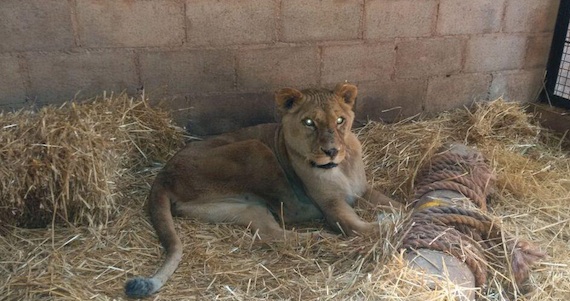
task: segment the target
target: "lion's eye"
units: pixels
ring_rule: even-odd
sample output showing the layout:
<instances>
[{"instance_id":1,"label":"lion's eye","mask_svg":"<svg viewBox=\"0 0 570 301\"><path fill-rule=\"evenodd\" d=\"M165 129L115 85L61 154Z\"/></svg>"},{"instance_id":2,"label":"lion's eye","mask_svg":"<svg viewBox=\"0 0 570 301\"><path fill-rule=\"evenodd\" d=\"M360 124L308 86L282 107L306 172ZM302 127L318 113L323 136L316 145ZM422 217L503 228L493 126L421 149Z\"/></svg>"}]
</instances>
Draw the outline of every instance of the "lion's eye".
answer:
<instances>
[{"instance_id":1,"label":"lion's eye","mask_svg":"<svg viewBox=\"0 0 570 301\"><path fill-rule=\"evenodd\" d=\"M303 124L306 126L310 127L314 127L315 125L314 121L313 120L309 118L306 118L302 120Z\"/></svg>"},{"instance_id":2,"label":"lion's eye","mask_svg":"<svg viewBox=\"0 0 570 301\"><path fill-rule=\"evenodd\" d=\"M344 123L345 122L345 118L341 117L338 117L336 121L339 125Z\"/></svg>"}]
</instances>

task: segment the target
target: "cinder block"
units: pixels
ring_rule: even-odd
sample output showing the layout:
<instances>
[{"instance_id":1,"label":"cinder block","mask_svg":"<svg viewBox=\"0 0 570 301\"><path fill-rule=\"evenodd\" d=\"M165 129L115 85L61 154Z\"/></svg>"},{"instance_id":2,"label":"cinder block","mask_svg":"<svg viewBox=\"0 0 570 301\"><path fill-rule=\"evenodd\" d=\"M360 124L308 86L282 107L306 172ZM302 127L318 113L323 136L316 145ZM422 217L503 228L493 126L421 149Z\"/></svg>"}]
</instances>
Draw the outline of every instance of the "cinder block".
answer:
<instances>
[{"instance_id":1,"label":"cinder block","mask_svg":"<svg viewBox=\"0 0 570 301\"><path fill-rule=\"evenodd\" d=\"M557 15L560 0L508 0L505 15L505 19L504 32L551 32L553 31Z\"/></svg>"},{"instance_id":2,"label":"cinder block","mask_svg":"<svg viewBox=\"0 0 570 301\"><path fill-rule=\"evenodd\" d=\"M323 67L322 72L322 83L336 83L344 81L355 82L370 81L382 79L389 79L393 72L395 57L395 47L394 43L386 43L382 44L364 44L337 46L327 46L323 47L322 54Z\"/></svg>"},{"instance_id":3,"label":"cinder block","mask_svg":"<svg viewBox=\"0 0 570 301\"><path fill-rule=\"evenodd\" d=\"M526 52L524 64L523 68L546 68L552 41L552 34L548 33L549 34L544 34L533 36L528 37L527 47Z\"/></svg>"},{"instance_id":4,"label":"cinder block","mask_svg":"<svg viewBox=\"0 0 570 301\"><path fill-rule=\"evenodd\" d=\"M181 45L185 38L184 25L185 21L184 2L175 0L148 1L144 0L77 0L77 11L81 42L83 46L94 47L132 47Z\"/></svg>"},{"instance_id":5,"label":"cinder block","mask_svg":"<svg viewBox=\"0 0 570 301\"><path fill-rule=\"evenodd\" d=\"M359 91L356 106L356 111L357 121L364 122L371 120L390 122L394 122L405 118L410 117L422 112L424 106L426 87L426 82L423 80L413 80L377 81L362 83L358 85Z\"/></svg>"},{"instance_id":6,"label":"cinder block","mask_svg":"<svg viewBox=\"0 0 570 301\"><path fill-rule=\"evenodd\" d=\"M522 71L510 71L493 74L493 79L490 91L490 100L493 100L502 97L506 100L524 102L531 102L535 101L542 87L542 83L544 76L544 69L532 69L534 70Z\"/></svg>"},{"instance_id":7,"label":"cinder block","mask_svg":"<svg viewBox=\"0 0 570 301\"><path fill-rule=\"evenodd\" d=\"M526 49L526 36L504 34L502 35L491 35L476 37L471 37L468 41L466 60L464 69L468 72L483 72L503 70L518 69L523 66Z\"/></svg>"},{"instance_id":8,"label":"cinder block","mask_svg":"<svg viewBox=\"0 0 570 301\"><path fill-rule=\"evenodd\" d=\"M21 104L23 104L26 98L24 82L22 74L21 74L17 57L13 56L0 56L0 111L2 110L2 106L11 106Z\"/></svg>"},{"instance_id":9,"label":"cinder block","mask_svg":"<svg viewBox=\"0 0 570 301\"><path fill-rule=\"evenodd\" d=\"M244 50L238 54L238 66L237 85L239 90L248 92L259 91L269 91L288 86L299 88L313 87L317 85L319 76L319 63L318 48L315 46L308 46L304 47L285 47Z\"/></svg>"},{"instance_id":10,"label":"cinder block","mask_svg":"<svg viewBox=\"0 0 570 301\"><path fill-rule=\"evenodd\" d=\"M196 94L214 92L228 92L234 90L235 73L234 60L233 56L229 51L215 50L201 50L197 51L179 51L147 52L140 54L141 72L141 76L146 90L151 91L157 89L165 89L166 94L170 95L181 94Z\"/></svg>"},{"instance_id":11,"label":"cinder block","mask_svg":"<svg viewBox=\"0 0 570 301\"><path fill-rule=\"evenodd\" d=\"M241 0L225 1L197 0L187 1L186 10L189 24L188 29L188 40L190 45L214 45L212 46L221 45L265 43L273 42L276 38L276 16L278 7L276 1Z\"/></svg>"},{"instance_id":12,"label":"cinder block","mask_svg":"<svg viewBox=\"0 0 570 301\"><path fill-rule=\"evenodd\" d=\"M492 78L490 74L458 74L447 77L437 77L429 79L426 100L426 104L425 108L427 113L437 113L448 110L465 106L469 106L476 101L484 101L488 100L488 93Z\"/></svg>"},{"instance_id":13,"label":"cinder block","mask_svg":"<svg viewBox=\"0 0 570 301\"><path fill-rule=\"evenodd\" d=\"M42 102L61 102L73 99L76 94L81 98L89 97L101 94L104 90L108 93L112 91L119 93L124 90L128 92L135 92L138 85L134 61L134 53L122 51L93 51L78 53L50 53L46 54L38 53L29 54L30 75L31 81L31 96Z\"/></svg>"},{"instance_id":14,"label":"cinder block","mask_svg":"<svg viewBox=\"0 0 570 301\"><path fill-rule=\"evenodd\" d=\"M203 97L195 96L187 96L185 105L191 109L182 111L185 115L179 114L176 120L181 124L185 124L188 131L192 134L200 136L219 134L262 123L275 122L273 93L251 93L239 94L220 94Z\"/></svg>"},{"instance_id":15,"label":"cinder block","mask_svg":"<svg viewBox=\"0 0 570 301\"><path fill-rule=\"evenodd\" d=\"M362 0L322 0L316 1L294 0L281 1L281 16L282 40L287 42L302 41L329 40L342 40L357 39L359 35L360 19L361 21Z\"/></svg>"},{"instance_id":16,"label":"cinder block","mask_svg":"<svg viewBox=\"0 0 570 301\"><path fill-rule=\"evenodd\" d=\"M431 39L405 40L397 44L396 61L396 76L399 78L422 78L435 75L446 75L456 73L461 69L463 51L462 40L453 38L429 38Z\"/></svg>"},{"instance_id":17,"label":"cinder block","mask_svg":"<svg viewBox=\"0 0 570 301\"><path fill-rule=\"evenodd\" d=\"M74 44L74 39L71 20L71 13L68 1L54 0L29 0L25 1L17 0L2 0L0 3L0 51L53 50L71 48Z\"/></svg>"},{"instance_id":18,"label":"cinder block","mask_svg":"<svg viewBox=\"0 0 570 301\"><path fill-rule=\"evenodd\" d=\"M396 37L421 37L430 36L434 27L437 16L437 9L438 1L431 0L427 1L408 0L398 1L374 0L370 1L366 1L365 10L365 39L388 39Z\"/></svg>"},{"instance_id":19,"label":"cinder block","mask_svg":"<svg viewBox=\"0 0 570 301\"><path fill-rule=\"evenodd\" d=\"M463 34L493 33L500 31L503 12L504 0L472 0L468 1L460 0L442 0L439 6L438 22L437 27L437 32L444 35Z\"/></svg>"}]
</instances>

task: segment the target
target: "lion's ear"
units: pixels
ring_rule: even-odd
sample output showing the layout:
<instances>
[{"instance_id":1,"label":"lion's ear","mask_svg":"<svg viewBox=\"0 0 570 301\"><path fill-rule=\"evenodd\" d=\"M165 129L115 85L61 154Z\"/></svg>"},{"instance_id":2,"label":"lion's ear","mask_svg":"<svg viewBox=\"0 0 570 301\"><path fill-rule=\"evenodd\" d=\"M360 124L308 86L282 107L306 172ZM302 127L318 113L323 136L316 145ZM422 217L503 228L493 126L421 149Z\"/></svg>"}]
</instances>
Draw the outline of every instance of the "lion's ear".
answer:
<instances>
[{"instance_id":1,"label":"lion's ear","mask_svg":"<svg viewBox=\"0 0 570 301\"><path fill-rule=\"evenodd\" d=\"M339 83L335 88L334 93L342 98L346 104L350 106L351 108L353 107L356 100L357 94L357 87L354 85L346 83Z\"/></svg>"},{"instance_id":2,"label":"lion's ear","mask_svg":"<svg viewBox=\"0 0 570 301\"><path fill-rule=\"evenodd\" d=\"M295 89L291 88L284 88L279 90L275 94L275 99L277 107L281 115L291 111L292 110L297 107L301 104L303 94L299 91Z\"/></svg>"}]
</instances>

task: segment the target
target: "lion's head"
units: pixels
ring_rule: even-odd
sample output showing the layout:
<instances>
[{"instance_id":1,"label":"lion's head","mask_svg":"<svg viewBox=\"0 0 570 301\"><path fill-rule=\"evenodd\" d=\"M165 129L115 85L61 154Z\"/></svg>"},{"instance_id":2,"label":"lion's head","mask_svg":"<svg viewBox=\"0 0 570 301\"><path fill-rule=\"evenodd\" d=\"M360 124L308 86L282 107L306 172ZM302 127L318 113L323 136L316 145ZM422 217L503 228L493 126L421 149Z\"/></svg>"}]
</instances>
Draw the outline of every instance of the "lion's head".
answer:
<instances>
[{"instance_id":1,"label":"lion's head","mask_svg":"<svg viewBox=\"0 0 570 301\"><path fill-rule=\"evenodd\" d=\"M275 95L277 107L281 117L283 132L288 149L295 155L302 157L307 163L316 168L329 169L335 167L346 158L347 151L346 138L350 133L354 117L353 108L357 94L357 88L353 85L344 83L336 86L333 91L322 89L309 89L300 91L292 88L279 89Z\"/></svg>"}]
</instances>

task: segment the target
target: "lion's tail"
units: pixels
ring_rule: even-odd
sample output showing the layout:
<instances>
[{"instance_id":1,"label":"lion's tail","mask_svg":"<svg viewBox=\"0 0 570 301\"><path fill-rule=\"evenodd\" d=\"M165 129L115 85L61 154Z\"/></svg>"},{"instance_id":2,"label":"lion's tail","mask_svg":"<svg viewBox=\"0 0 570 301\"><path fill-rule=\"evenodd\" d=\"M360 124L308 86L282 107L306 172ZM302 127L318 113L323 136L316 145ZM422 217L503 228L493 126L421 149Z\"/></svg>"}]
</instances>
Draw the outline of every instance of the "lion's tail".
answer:
<instances>
[{"instance_id":1,"label":"lion's tail","mask_svg":"<svg viewBox=\"0 0 570 301\"><path fill-rule=\"evenodd\" d=\"M176 270L182 257L182 244L175 230L171 209L171 203L168 194L161 185L154 184L151 191L148 204L151 221L163 247L166 249L166 258L163 264L153 276L149 278L138 277L128 280L125 286L125 293L128 297L137 298L141 298L149 296L158 291Z\"/></svg>"}]
</instances>

